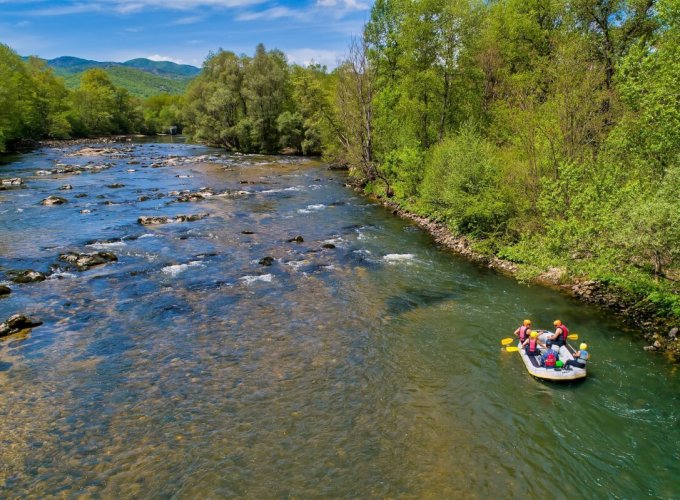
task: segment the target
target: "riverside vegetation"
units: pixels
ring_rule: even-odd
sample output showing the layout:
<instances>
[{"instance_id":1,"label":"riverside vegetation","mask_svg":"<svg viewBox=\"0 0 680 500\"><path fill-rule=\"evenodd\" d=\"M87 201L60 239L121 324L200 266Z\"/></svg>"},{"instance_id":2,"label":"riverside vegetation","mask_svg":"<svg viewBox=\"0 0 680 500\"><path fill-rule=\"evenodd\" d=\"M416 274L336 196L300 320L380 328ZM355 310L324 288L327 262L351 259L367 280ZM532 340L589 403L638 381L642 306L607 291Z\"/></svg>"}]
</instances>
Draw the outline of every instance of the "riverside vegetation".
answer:
<instances>
[{"instance_id":1,"label":"riverside vegetation","mask_svg":"<svg viewBox=\"0 0 680 500\"><path fill-rule=\"evenodd\" d=\"M97 69L83 75L80 86L71 93L37 60L22 61L8 47L0 46L0 75L6 83L0 93L0 151L14 147L25 139L139 132L156 133L173 124L196 140L238 151L269 153L285 150L307 155L323 154L330 162L347 166L356 186L413 214L426 217L467 240L474 252L513 262L519 278L529 280L549 276L554 283L579 283L579 293L624 309L628 316L639 319L649 331L664 332L680 320L680 93L680 5L675 0L500 0L495 2L428 0L376 0L361 38L351 41L347 57L331 72L318 65L303 67L288 64L282 52L259 46L252 57L221 50L209 56L184 96L159 95L141 102L115 86ZM677 340L656 337L657 346L678 350Z\"/></svg>"}]
</instances>

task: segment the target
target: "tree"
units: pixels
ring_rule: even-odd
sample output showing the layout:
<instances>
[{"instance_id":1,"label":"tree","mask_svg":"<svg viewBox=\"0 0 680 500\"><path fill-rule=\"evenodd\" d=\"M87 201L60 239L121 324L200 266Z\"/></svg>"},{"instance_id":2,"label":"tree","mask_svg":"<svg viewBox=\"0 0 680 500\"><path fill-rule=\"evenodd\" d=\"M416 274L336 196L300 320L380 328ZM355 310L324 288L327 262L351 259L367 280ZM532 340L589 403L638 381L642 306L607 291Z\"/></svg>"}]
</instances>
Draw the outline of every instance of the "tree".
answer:
<instances>
[{"instance_id":1,"label":"tree","mask_svg":"<svg viewBox=\"0 0 680 500\"><path fill-rule=\"evenodd\" d=\"M21 139L34 138L36 132L31 129L31 121L36 105L32 87L32 83L25 66L20 57L6 45L0 44L0 99L0 153L13 148Z\"/></svg>"},{"instance_id":2,"label":"tree","mask_svg":"<svg viewBox=\"0 0 680 500\"><path fill-rule=\"evenodd\" d=\"M258 150L262 152L277 152L279 144L277 125L277 118L285 109L288 99L288 84L287 65L284 54L277 50L267 52L263 44L258 44L254 57L245 68L243 87L243 93L248 103L247 108L247 115L252 124L252 139Z\"/></svg>"}]
</instances>

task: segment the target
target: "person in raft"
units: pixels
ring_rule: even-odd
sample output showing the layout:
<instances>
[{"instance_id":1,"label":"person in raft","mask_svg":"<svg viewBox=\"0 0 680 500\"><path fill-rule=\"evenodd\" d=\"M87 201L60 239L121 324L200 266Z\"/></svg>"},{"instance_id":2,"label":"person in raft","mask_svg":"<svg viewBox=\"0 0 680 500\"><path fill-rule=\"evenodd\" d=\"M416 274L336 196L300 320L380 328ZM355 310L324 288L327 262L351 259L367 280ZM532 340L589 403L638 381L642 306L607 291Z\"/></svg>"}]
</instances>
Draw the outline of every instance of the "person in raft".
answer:
<instances>
[{"instance_id":1,"label":"person in raft","mask_svg":"<svg viewBox=\"0 0 680 500\"><path fill-rule=\"evenodd\" d=\"M554 326L556 327L555 332L551 337L548 337L548 345L554 345L558 347L558 348L566 344L567 338L569 331L565 325L559 319L554 321Z\"/></svg>"},{"instance_id":2,"label":"person in raft","mask_svg":"<svg viewBox=\"0 0 680 500\"><path fill-rule=\"evenodd\" d=\"M525 351L528 356L540 356L541 354L539 346L544 347L546 346L538 339L538 333L534 331L531 331L529 337L522 343L522 347L524 347Z\"/></svg>"},{"instance_id":3,"label":"person in raft","mask_svg":"<svg viewBox=\"0 0 680 500\"><path fill-rule=\"evenodd\" d=\"M579 351L576 351L573 355L574 359L569 360L564 364L565 368L569 370L572 365L579 368L585 368L587 362L589 358L589 354L587 350L587 343L581 343L579 347Z\"/></svg>"},{"instance_id":4,"label":"person in raft","mask_svg":"<svg viewBox=\"0 0 680 500\"><path fill-rule=\"evenodd\" d=\"M541 357L541 366L548 368L556 368L559 360L559 351L552 348L553 347L548 347L544 352Z\"/></svg>"},{"instance_id":5,"label":"person in raft","mask_svg":"<svg viewBox=\"0 0 680 500\"><path fill-rule=\"evenodd\" d=\"M531 332L531 320L525 319L522 326L521 326L515 330L514 335L519 338L519 342L522 343L528 338Z\"/></svg>"}]
</instances>

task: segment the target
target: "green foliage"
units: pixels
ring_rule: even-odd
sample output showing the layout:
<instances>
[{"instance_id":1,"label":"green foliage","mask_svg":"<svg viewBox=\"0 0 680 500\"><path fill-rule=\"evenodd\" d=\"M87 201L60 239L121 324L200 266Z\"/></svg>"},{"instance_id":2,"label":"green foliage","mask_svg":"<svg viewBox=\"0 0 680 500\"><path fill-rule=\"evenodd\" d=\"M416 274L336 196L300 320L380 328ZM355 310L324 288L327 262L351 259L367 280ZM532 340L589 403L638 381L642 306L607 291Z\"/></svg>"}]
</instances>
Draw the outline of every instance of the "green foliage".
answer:
<instances>
[{"instance_id":1,"label":"green foliage","mask_svg":"<svg viewBox=\"0 0 680 500\"><path fill-rule=\"evenodd\" d=\"M184 100L182 96L166 94L161 94L151 97L145 100L142 105L144 120L144 125L143 129L144 133L152 135L155 134L181 133L184 125L182 113L183 104Z\"/></svg>"},{"instance_id":2,"label":"green foliage","mask_svg":"<svg viewBox=\"0 0 680 500\"><path fill-rule=\"evenodd\" d=\"M461 233L481 237L505 233L508 222L515 210L513 201L503 189L504 179L504 172L495 146L484 139L470 126L465 126L460 133L448 138L433 148L426 164L422 185L422 196L435 212L447 218Z\"/></svg>"},{"instance_id":3,"label":"green foliage","mask_svg":"<svg viewBox=\"0 0 680 500\"><path fill-rule=\"evenodd\" d=\"M120 133L125 134L140 129L142 120L141 112L135 99L124 89L115 87L104 70L100 69L93 69L85 72L82 77L80 87L71 94L71 110L69 116L69 120L74 131L78 135L104 135Z\"/></svg>"},{"instance_id":4,"label":"green foliage","mask_svg":"<svg viewBox=\"0 0 680 500\"><path fill-rule=\"evenodd\" d=\"M21 139L34 137L34 114L36 105L32 90L31 80L26 67L19 56L6 45L0 44L0 99L0 153L10 149Z\"/></svg>"},{"instance_id":5,"label":"green foliage","mask_svg":"<svg viewBox=\"0 0 680 500\"><path fill-rule=\"evenodd\" d=\"M117 87L125 88L132 95L139 98L146 98L163 93L179 95L185 93L191 80L191 77L179 78L153 74L130 67L120 66L103 68L110 80ZM69 73L63 74L67 88L74 89L78 87L85 72L75 73L76 74Z\"/></svg>"},{"instance_id":6,"label":"green foliage","mask_svg":"<svg viewBox=\"0 0 680 500\"><path fill-rule=\"evenodd\" d=\"M292 148L295 152L300 153L302 152L302 143L305 138L302 115L299 113L292 113L286 110L277 117L277 130L280 136L280 145L285 148Z\"/></svg>"}]
</instances>

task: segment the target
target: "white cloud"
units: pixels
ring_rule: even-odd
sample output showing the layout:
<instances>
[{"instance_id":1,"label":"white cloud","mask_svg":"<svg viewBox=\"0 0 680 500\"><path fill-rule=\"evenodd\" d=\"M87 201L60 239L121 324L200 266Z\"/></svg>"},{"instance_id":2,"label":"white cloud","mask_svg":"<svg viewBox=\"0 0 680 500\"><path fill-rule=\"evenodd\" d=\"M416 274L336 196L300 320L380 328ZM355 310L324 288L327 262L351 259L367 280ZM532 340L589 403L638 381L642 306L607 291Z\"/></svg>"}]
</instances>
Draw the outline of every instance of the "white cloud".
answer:
<instances>
[{"instance_id":1,"label":"white cloud","mask_svg":"<svg viewBox=\"0 0 680 500\"><path fill-rule=\"evenodd\" d=\"M197 23L203 20L205 16L200 16L196 15L198 16L191 16L180 18L176 20L169 23L169 25L173 26L188 25Z\"/></svg>"},{"instance_id":2,"label":"white cloud","mask_svg":"<svg viewBox=\"0 0 680 500\"><path fill-rule=\"evenodd\" d=\"M355 0L317 0L316 5L320 7L329 8L337 8L340 10L365 10L369 8L369 4Z\"/></svg>"},{"instance_id":3,"label":"white cloud","mask_svg":"<svg viewBox=\"0 0 680 500\"><path fill-rule=\"evenodd\" d=\"M149 60L163 62L161 61L172 62L178 64L184 64L183 60L170 57L166 56L163 56L156 54L145 57Z\"/></svg>"},{"instance_id":4,"label":"white cloud","mask_svg":"<svg viewBox=\"0 0 680 500\"><path fill-rule=\"evenodd\" d=\"M302 48L285 51L289 62L305 66L307 66L313 63L324 65L331 69L337 66L343 55L341 52L308 48Z\"/></svg>"},{"instance_id":5,"label":"white cloud","mask_svg":"<svg viewBox=\"0 0 680 500\"><path fill-rule=\"evenodd\" d=\"M274 7L263 11L255 12L245 12L239 15L234 19L237 21L269 20L272 20L282 18L286 18L303 19L308 17L310 13L304 11L291 9L284 7Z\"/></svg>"}]
</instances>

